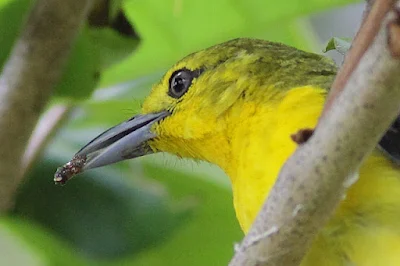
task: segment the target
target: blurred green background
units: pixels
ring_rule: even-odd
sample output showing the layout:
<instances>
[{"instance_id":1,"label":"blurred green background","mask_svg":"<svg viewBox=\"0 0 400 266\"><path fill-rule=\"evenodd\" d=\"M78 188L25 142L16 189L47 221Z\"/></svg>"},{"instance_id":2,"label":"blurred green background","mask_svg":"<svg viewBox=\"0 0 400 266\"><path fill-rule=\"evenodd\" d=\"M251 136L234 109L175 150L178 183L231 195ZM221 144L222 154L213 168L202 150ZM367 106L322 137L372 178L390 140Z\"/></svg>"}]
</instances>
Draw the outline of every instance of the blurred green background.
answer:
<instances>
[{"instance_id":1,"label":"blurred green background","mask_svg":"<svg viewBox=\"0 0 400 266\"><path fill-rule=\"evenodd\" d=\"M57 126L57 130L30 169L19 191L14 210L6 217L0 218L0 265L177 265L226 265L233 253L235 243L243 237L234 215L229 180L218 168L204 163L178 159L165 154L159 154L91 171L75 178L64 187L54 186L53 175L57 167L67 162L79 148L106 128L129 118L139 111L141 102L166 69L182 56L202 48L237 37L252 37L278 41L319 54L329 38L340 34L353 35L356 29L354 23L360 19L361 5L345 6L357 1L341 0L297 0L275 1L245 0L103 0L96 4L76 43L64 75L48 107L51 116L53 106L63 106L69 113ZM25 0L0 0L0 65L4 64L33 1ZM344 31L340 31L344 26L352 24Z\"/></svg>"}]
</instances>

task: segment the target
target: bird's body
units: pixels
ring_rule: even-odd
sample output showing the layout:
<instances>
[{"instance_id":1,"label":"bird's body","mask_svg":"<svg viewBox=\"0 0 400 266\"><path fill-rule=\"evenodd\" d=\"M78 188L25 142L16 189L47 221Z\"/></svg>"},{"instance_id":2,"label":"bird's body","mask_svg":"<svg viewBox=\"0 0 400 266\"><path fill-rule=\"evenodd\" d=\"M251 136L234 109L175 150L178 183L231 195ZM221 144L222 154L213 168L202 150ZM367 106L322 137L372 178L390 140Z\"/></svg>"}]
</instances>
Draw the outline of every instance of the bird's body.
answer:
<instances>
[{"instance_id":1,"label":"bird's body","mask_svg":"<svg viewBox=\"0 0 400 266\"><path fill-rule=\"evenodd\" d=\"M274 183L281 167L296 148L296 144L290 137L300 129L314 128L321 113L327 92L336 72L336 67L331 61L321 56L300 51L284 45L260 40L237 39L190 55L179 62L169 70L159 84L154 86L152 92L143 105L143 114L169 112L163 119L153 124L151 130L156 136L146 142L153 151L168 152L179 156L204 160L220 166L227 174L232 182L234 205L240 225L247 232ZM302 266L374 266L378 265L391 266L400 265L400 171L377 150L361 165L358 182L351 186L333 216L318 235L303 261Z\"/></svg>"},{"instance_id":2,"label":"bird's body","mask_svg":"<svg viewBox=\"0 0 400 266\"><path fill-rule=\"evenodd\" d=\"M319 234L303 263L302 266L315 266L324 265L328 266L351 265L367 266L380 265L400 265L400 203L397 196L400 191L400 173L389 160L377 151L367 159L360 170L359 180L350 189L331 220ZM236 163L224 169L231 179L236 213L242 228L245 232L248 230L275 181L281 167L288 157L294 152L296 145L289 136L300 129L314 127L321 112L324 96L319 89L310 87L301 87L289 91L285 97L274 106L262 108L255 112L246 112L240 117L241 125L232 136L232 153L237 155ZM260 126L254 127L255 123ZM264 123L259 121L269 121Z\"/></svg>"}]
</instances>

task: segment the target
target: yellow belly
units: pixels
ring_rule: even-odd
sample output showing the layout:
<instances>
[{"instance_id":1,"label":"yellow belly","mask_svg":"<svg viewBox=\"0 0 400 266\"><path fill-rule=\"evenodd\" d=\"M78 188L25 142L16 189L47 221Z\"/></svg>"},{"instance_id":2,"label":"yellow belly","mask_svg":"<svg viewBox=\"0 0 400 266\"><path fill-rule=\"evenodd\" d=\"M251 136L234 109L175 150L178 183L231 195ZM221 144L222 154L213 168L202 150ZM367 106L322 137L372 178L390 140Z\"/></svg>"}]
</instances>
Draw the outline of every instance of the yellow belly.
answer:
<instances>
[{"instance_id":1,"label":"yellow belly","mask_svg":"<svg viewBox=\"0 0 400 266\"><path fill-rule=\"evenodd\" d=\"M362 266L383 265L387 266L400 265L400 170L395 167L377 151L364 162L360 170L360 178L350 189L334 215L318 236L303 262L302 266L337 265L353 265ZM281 167L288 157L292 154L296 147L295 143L290 139L290 135L302 128L314 128L322 108L324 100L324 93L314 88L304 87L290 91L285 98L274 106L254 107L259 105L248 104L240 114L238 118L242 122L232 137L234 153L238 155L236 164L225 170L231 178L233 187L235 209L242 229L247 232L272 186Z\"/></svg>"}]
</instances>

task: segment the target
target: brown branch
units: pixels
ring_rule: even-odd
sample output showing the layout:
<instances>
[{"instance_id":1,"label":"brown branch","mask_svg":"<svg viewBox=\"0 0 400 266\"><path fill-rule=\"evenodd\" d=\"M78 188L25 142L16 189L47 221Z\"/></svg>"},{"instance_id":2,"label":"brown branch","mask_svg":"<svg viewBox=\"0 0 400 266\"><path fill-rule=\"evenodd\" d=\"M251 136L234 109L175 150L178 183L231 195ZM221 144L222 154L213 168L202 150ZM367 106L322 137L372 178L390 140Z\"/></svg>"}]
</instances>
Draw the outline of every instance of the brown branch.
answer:
<instances>
[{"instance_id":1,"label":"brown branch","mask_svg":"<svg viewBox=\"0 0 400 266\"><path fill-rule=\"evenodd\" d=\"M366 3L362 17L362 21L361 26L365 21L365 20L370 12L373 5L375 1L376 0L367 0L365 1Z\"/></svg>"},{"instance_id":2,"label":"brown branch","mask_svg":"<svg viewBox=\"0 0 400 266\"><path fill-rule=\"evenodd\" d=\"M70 0L66 1L56 0L37 0L29 15L24 28L12 51L0 77L0 203L0 214L9 209L12 205L14 195L18 185L21 181L21 159L33 129L51 94L52 89L59 80L65 63L78 32L86 17L92 0Z\"/></svg>"},{"instance_id":3,"label":"brown branch","mask_svg":"<svg viewBox=\"0 0 400 266\"><path fill-rule=\"evenodd\" d=\"M399 40L398 36L390 36L400 32L396 30L390 30L391 26L400 28L399 12L397 8L387 15L383 21L373 15L367 19L375 18L382 22L377 36L373 38L360 37L361 40L371 40L372 44L362 45L367 50L360 56L359 63L345 82L343 91L335 97L335 101L330 104L330 111L326 112L308 142L300 146L284 165L275 184L250 231L241 244L230 264L232 266L246 266L281 265L290 266L299 265L319 230L323 227L338 205L346 191L358 178L358 169L364 159L375 148L377 143L397 115L400 101L400 76L397 72L400 68L400 60L392 55L390 40ZM359 33L370 36L371 30Z\"/></svg>"}]
</instances>

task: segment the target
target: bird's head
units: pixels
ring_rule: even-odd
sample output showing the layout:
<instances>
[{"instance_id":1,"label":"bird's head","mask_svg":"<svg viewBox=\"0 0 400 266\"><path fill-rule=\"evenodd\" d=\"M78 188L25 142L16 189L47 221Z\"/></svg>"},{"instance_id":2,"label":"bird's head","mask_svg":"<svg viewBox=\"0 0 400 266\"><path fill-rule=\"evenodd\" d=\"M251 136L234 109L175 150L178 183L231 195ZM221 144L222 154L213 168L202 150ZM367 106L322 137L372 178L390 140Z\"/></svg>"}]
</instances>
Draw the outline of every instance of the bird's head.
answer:
<instances>
[{"instance_id":1,"label":"bird's head","mask_svg":"<svg viewBox=\"0 0 400 266\"><path fill-rule=\"evenodd\" d=\"M77 155L87 157L83 170L97 167L155 152L168 152L183 157L197 158L215 163L221 166L232 159L230 149L232 133L241 123L243 110L250 112L261 103L276 97L282 92L296 85L307 84L304 75L313 75L310 68L330 68L326 61L320 56L306 53L284 45L260 40L237 39L191 54L175 64L153 88L150 94L143 104L142 113L104 132L79 151ZM315 83L327 83L326 79L318 80L318 72L315 76Z\"/></svg>"}]
</instances>

